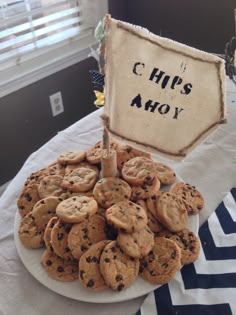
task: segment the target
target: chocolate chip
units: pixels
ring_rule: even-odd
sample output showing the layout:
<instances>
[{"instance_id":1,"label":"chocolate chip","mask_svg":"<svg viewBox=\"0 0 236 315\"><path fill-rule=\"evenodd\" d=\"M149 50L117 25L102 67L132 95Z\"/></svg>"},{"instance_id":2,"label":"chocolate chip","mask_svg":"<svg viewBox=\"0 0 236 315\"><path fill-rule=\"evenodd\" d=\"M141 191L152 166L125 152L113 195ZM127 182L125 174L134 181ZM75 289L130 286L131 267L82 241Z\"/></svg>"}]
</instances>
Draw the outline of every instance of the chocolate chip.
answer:
<instances>
[{"instance_id":1,"label":"chocolate chip","mask_svg":"<svg viewBox=\"0 0 236 315\"><path fill-rule=\"evenodd\" d=\"M148 265L147 261L142 261L141 263L144 268L146 268Z\"/></svg>"},{"instance_id":2,"label":"chocolate chip","mask_svg":"<svg viewBox=\"0 0 236 315\"><path fill-rule=\"evenodd\" d=\"M142 273L144 270L145 269L143 265L140 265L139 269L139 273Z\"/></svg>"},{"instance_id":3,"label":"chocolate chip","mask_svg":"<svg viewBox=\"0 0 236 315\"><path fill-rule=\"evenodd\" d=\"M93 287L94 285L94 281L92 279L88 281L87 286L88 287Z\"/></svg>"},{"instance_id":4,"label":"chocolate chip","mask_svg":"<svg viewBox=\"0 0 236 315\"><path fill-rule=\"evenodd\" d=\"M121 283L117 288L118 291L120 292L124 287L123 283L122 285Z\"/></svg>"},{"instance_id":5,"label":"chocolate chip","mask_svg":"<svg viewBox=\"0 0 236 315\"><path fill-rule=\"evenodd\" d=\"M64 236L64 234L63 233L59 233L57 238L58 240L62 240Z\"/></svg>"},{"instance_id":6,"label":"chocolate chip","mask_svg":"<svg viewBox=\"0 0 236 315\"><path fill-rule=\"evenodd\" d=\"M121 253L124 254L124 253L123 249L119 247ZM118 246L117 245L117 247L118 247Z\"/></svg>"},{"instance_id":7,"label":"chocolate chip","mask_svg":"<svg viewBox=\"0 0 236 315\"><path fill-rule=\"evenodd\" d=\"M68 235L71 229L71 224L65 224L64 229L65 227L65 231Z\"/></svg>"},{"instance_id":8,"label":"chocolate chip","mask_svg":"<svg viewBox=\"0 0 236 315\"><path fill-rule=\"evenodd\" d=\"M87 250L87 247L83 245L81 247L81 251L83 252Z\"/></svg>"},{"instance_id":9,"label":"chocolate chip","mask_svg":"<svg viewBox=\"0 0 236 315\"><path fill-rule=\"evenodd\" d=\"M94 256L93 258L92 256L92 261L96 263L98 260L98 258Z\"/></svg>"},{"instance_id":10,"label":"chocolate chip","mask_svg":"<svg viewBox=\"0 0 236 315\"><path fill-rule=\"evenodd\" d=\"M51 260L47 260L46 263L47 267L48 266L52 265L52 261Z\"/></svg>"},{"instance_id":11,"label":"chocolate chip","mask_svg":"<svg viewBox=\"0 0 236 315\"><path fill-rule=\"evenodd\" d=\"M120 274L117 274L115 280L118 282L122 280L123 278L124 277Z\"/></svg>"},{"instance_id":12,"label":"chocolate chip","mask_svg":"<svg viewBox=\"0 0 236 315\"><path fill-rule=\"evenodd\" d=\"M175 251L171 254L171 258L174 259L176 258L176 251Z\"/></svg>"},{"instance_id":13,"label":"chocolate chip","mask_svg":"<svg viewBox=\"0 0 236 315\"><path fill-rule=\"evenodd\" d=\"M92 257L90 256L89 255L86 259L87 262L90 263L92 262Z\"/></svg>"},{"instance_id":14,"label":"chocolate chip","mask_svg":"<svg viewBox=\"0 0 236 315\"><path fill-rule=\"evenodd\" d=\"M155 255L150 255L148 259L149 264L150 263L153 262L155 257L153 256Z\"/></svg>"},{"instance_id":15,"label":"chocolate chip","mask_svg":"<svg viewBox=\"0 0 236 315\"><path fill-rule=\"evenodd\" d=\"M24 196L27 200L29 202L33 201L32 200L32 198L29 193L25 193Z\"/></svg>"},{"instance_id":16,"label":"chocolate chip","mask_svg":"<svg viewBox=\"0 0 236 315\"><path fill-rule=\"evenodd\" d=\"M144 218L141 216L136 216L138 220L142 220Z\"/></svg>"},{"instance_id":17,"label":"chocolate chip","mask_svg":"<svg viewBox=\"0 0 236 315\"><path fill-rule=\"evenodd\" d=\"M84 270L80 270L80 276L83 281L83 274L86 272Z\"/></svg>"},{"instance_id":18,"label":"chocolate chip","mask_svg":"<svg viewBox=\"0 0 236 315\"><path fill-rule=\"evenodd\" d=\"M167 268L168 267L168 263L163 263L162 266L163 268Z\"/></svg>"},{"instance_id":19,"label":"chocolate chip","mask_svg":"<svg viewBox=\"0 0 236 315\"><path fill-rule=\"evenodd\" d=\"M57 271L61 273L62 272L64 272L64 268L60 266L57 268Z\"/></svg>"},{"instance_id":20,"label":"chocolate chip","mask_svg":"<svg viewBox=\"0 0 236 315\"><path fill-rule=\"evenodd\" d=\"M106 263L110 262L110 259L109 258L105 258L104 260Z\"/></svg>"}]
</instances>

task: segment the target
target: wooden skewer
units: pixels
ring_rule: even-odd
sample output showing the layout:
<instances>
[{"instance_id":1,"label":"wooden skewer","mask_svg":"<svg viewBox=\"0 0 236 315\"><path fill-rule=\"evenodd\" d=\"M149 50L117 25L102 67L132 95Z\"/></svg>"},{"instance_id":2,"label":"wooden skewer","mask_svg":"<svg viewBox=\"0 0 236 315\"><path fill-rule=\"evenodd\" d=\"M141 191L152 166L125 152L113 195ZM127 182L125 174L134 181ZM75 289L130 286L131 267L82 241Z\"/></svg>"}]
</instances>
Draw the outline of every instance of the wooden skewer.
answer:
<instances>
[{"instance_id":1,"label":"wooden skewer","mask_svg":"<svg viewBox=\"0 0 236 315\"><path fill-rule=\"evenodd\" d=\"M110 138L107 126L108 126L108 117L105 115L101 115L103 122L104 127L103 132L103 148L101 156L101 177L116 177L117 175L117 152L114 150L110 148Z\"/></svg>"},{"instance_id":2,"label":"wooden skewer","mask_svg":"<svg viewBox=\"0 0 236 315\"><path fill-rule=\"evenodd\" d=\"M110 152L110 139L108 131L106 127L104 125L103 134L103 149L107 151L107 156L109 156Z\"/></svg>"}]
</instances>

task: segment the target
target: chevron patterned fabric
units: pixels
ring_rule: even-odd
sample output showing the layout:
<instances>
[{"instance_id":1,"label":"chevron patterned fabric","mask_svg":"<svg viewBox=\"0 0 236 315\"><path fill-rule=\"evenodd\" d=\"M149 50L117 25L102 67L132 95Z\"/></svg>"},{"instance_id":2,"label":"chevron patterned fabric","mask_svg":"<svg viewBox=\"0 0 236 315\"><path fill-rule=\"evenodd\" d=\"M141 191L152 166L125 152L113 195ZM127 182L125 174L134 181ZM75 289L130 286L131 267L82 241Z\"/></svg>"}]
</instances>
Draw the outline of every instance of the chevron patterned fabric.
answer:
<instances>
[{"instance_id":1,"label":"chevron patterned fabric","mask_svg":"<svg viewBox=\"0 0 236 315\"><path fill-rule=\"evenodd\" d=\"M184 266L172 281L167 284L162 286L147 296L141 308L136 315L195 315L232 315L236 314L236 188L232 188L217 208L199 230L199 236L201 243L201 250L199 258L195 263Z\"/></svg>"}]
</instances>

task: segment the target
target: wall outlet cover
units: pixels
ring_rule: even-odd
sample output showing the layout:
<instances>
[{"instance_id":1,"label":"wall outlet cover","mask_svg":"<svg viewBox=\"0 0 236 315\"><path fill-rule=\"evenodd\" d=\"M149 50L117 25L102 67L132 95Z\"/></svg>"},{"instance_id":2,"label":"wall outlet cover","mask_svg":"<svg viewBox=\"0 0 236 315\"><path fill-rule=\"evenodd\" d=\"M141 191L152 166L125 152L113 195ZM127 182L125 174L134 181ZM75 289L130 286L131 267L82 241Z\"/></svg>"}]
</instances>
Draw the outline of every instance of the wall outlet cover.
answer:
<instances>
[{"instance_id":1,"label":"wall outlet cover","mask_svg":"<svg viewBox=\"0 0 236 315\"><path fill-rule=\"evenodd\" d=\"M54 116L56 116L61 113L64 112L64 108L63 103L62 96L61 92L57 92L57 93L50 95L50 103L53 117Z\"/></svg>"}]
</instances>

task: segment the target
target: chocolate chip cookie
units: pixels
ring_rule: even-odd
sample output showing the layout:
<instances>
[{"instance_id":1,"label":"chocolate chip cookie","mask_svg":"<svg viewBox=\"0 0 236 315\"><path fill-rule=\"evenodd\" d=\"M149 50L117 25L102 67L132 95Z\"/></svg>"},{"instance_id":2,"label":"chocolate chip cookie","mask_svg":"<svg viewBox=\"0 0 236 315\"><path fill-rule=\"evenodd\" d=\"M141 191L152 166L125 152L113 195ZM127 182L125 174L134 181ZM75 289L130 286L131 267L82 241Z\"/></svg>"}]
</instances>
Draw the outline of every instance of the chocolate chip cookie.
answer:
<instances>
[{"instance_id":1,"label":"chocolate chip cookie","mask_svg":"<svg viewBox=\"0 0 236 315\"><path fill-rule=\"evenodd\" d=\"M44 230L38 228L36 224L35 220L32 214L32 212L30 212L23 218L20 224L18 234L20 240L23 245L28 248L35 249L43 247L44 243L43 237L44 231Z\"/></svg>"},{"instance_id":2,"label":"chocolate chip cookie","mask_svg":"<svg viewBox=\"0 0 236 315\"><path fill-rule=\"evenodd\" d=\"M176 195L172 193L166 192L164 192L159 198L157 204L156 212L156 216L159 222L164 225L167 229L174 232L179 231L187 227L188 220L188 216L186 208L181 198L180 198Z\"/></svg>"},{"instance_id":3,"label":"chocolate chip cookie","mask_svg":"<svg viewBox=\"0 0 236 315\"><path fill-rule=\"evenodd\" d=\"M79 167L81 168L77 168L70 173L69 175L65 176L63 180L62 181L61 186L64 188L74 192L85 192L91 190L94 186L97 180L97 173L93 170L91 168Z\"/></svg>"},{"instance_id":4,"label":"chocolate chip cookie","mask_svg":"<svg viewBox=\"0 0 236 315\"><path fill-rule=\"evenodd\" d=\"M98 181L95 186L93 191L94 197L102 208L108 208L114 204L120 201L125 200L129 200L131 195L131 187L126 182L121 179L113 177L106 177L108 178L103 178Z\"/></svg>"},{"instance_id":5,"label":"chocolate chip cookie","mask_svg":"<svg viewBox=\"0 0 236 315\"><path fill-rule=\"evenodd\" d=\"M51 196L60 196L64 191L61 186L63 179L63 177L59 175L49 175L47 176L46 176L41 180L39 185L38 187L39 195L41 199L44 198Z\"/></svg>"},{"instance_id":6,"label":"chocolate chip cookie","mask_svg":"<svg viewBox=\"0 0 236 315\"><path fill-rule=\"evenodd\" d=\"M63 220L64 222L73 223L78 223L91 216L95 213L98 207L96 200L94 198L85 196L73 196L63 201L57 206L56 211L57 216Z\"/></svg>"},{"instance_id":7,"label":"chocolate chip cookie","mask_svg":"<svg viewBox=\"0 0 236 315\"><path fill-rule=\"evenodd\" d=\"M33 207L38 200L39 202L40 198L38 192L38 184L31 184L33 185L28 185L24 187L17 201L17 205L20 215L23 217L29 213L31 210L32 212Z\"/></svg>"},{"instance_id":8,"label":"chocolate chip cookie","mask_svg":"<svg viewBox=\"0 0 236 315\"><path fill-rule=\"evenodd\" d=\"M138 232L130 233L118 232L117 242L123 251L128 255L132 257L137 258L145 257L152 249L154 245L154 235L151 230L147 227L146 227Z\"/></svg>"},{"instance_id":9,"label":"chocolate chip cookie","mask_svg":"<svg viewBox=\"0 0 236 315\"><path fill-rule=\"evenodd\" d=\"M139 186L143 185L150 184L153 182L154 177L156 177L156 174L154 162L152 160L145 157L135 157L128 161L124 164L121 172L124 179L126 181L131 185L134 186Z\"/></svg>"},{"instance_id":10,"label":"chocolate chip cookie","mask_svg":"<svg viewBox=\"0 0 236 315\"><path fill-rule=\"evenodd\" d=\"M137 258L133 258L129 256L125 253L123 251L119 246L116 241L112 241L106 245L101 255L100 262L100 270L102 275L109 287L116 291L120 291L130 286L136 279L138 274L139 268L139 261Z\"/></svg>"},{"instance_id":11,"label":"chocolate chip cookie","mask_svg":"<svg viewBox=\"0 0 236 315\"><path fill-rule=\"evenodd\" d=\"M43 237L45 244L46 247L49 252L54 252L53 248L51 244L51 233L52 229L58 220L59 220L58 217L52 217L48 222L46 227L44 233Z\"/></svg>"},{"instance_id":12,"label":"chocolate chip cookie","mask_svg":"<svg viewBox=\"0 0 236 315\"><path fill-rule=\"evenodd\" d=\"M45 229L47 224L50 219L56 215L56 209L58 205L62 200L61 198L51 196L46 198L45 198L38 201L34 206L32 212L32 214L35 220L36 224L38 228Z\"/></svg>"},{"instance_id":13,"label":"chocolate chip cookie","mask_svg":"<svg viewBox=\"0 0 236 315\"><path fill-rule=\"evenodd\" d=\"M68 245L72 253L75 258L79 259L83 253L89 249L92 245L102 240L106 240L107 238L105 231L106 226L106 222L103 216L96 213L88 219L86 219L79 223L73 225L71 230L68 236Z\"/></svg>"},{"instance_id":14,"label":"chocolate chip cookie","mask_svg":"<svg viewBox=\"0 0 236 315\"><path fill-rule=\"evenodd\" d=\"M75 164L80 162L84 160L86 154L85 151L69 151L60 154L57 160L60 164Z\"/></svg>"},{"instance_id":15,"label":"chocolate chip cookie","mask_svg":"<svg viewBox=\"0 0 236 315\"><path fill-rule=\"evenodd\" d=\"M151 155L150 154L137 149L129 145L121 145L116 149L117 153L117 166L119 170L121 170L124 164L131 159L135 157L142 156L150 159L151 157Z\"/></svg>"},{"instance_id":16,"label":"chocolate chip cookie","mask_svg":"<svg viewBox=\"0 0 236 315\"><path fill-rule=\"evenodd\" d=\"M181 251L181 264L183 265L191 263L197 260L198 257L200 252L200 242L198 238L192 231L187 228L184 229L178 232L162 231L160 234L165 237L173 241L180 247Z\"/></svg>"},{"instance_id":17,"label":"chocolate chip cookie","mask_svg":"<svg viewBox=\"0 0 236 315\"><path fill-rule=\"evenodd\" d=\"M123 232L132 233L140 230L146 227L147 223L148 222L146 213L144 209L140 206L130 201L121 201L106 210L106 218L108 223L113 225L119 230Z\"/></svg>"},{"instance_id":18,"label":"chocolate chip cookie","mask_svg":"<svg viewBox=\"0 0 236 315\"><path fill-rule=\"evenodd\" d=\"M147 184L148 183L143 184L140 186L131 186L132 192L131 196L131 200L135 202L136 201L141 199L145 199L149 198L157 192L159 191L160 187L160 182L158 178L156 177L154 177L152 181Z\"/></svg>"},{"instance_id":19,"label":"chocolate chip cookie","mask_svg":"<svg viewBox=\"0 0 236 315\"><path fill-rule=\"evenodd\" d=\"M50 277L55 278L53 279L66 282L73 281L77 279L78 279L78 261L76 260L65 260L58 256L54 253L50 252L46 249L41 258L41 263L44 268Z\"/></svg>"},{"instance_id":20,"label":"chocolate chip cookie","mask_svg":"<svg viewBox=\"0 0 236 315\"><path fill-rule=\"evenodd\" d=\"M105 281L100 271L100 260L101 254L104 248L109 242L108 240L104 240L92 245L80 258L79 263L79 279L82 285L86 288L92 291L100 291L105 289L109 287L108 286Z\"/></svg>"},{"instance_id":21,"label":"chocolate chip cookie","mask_svg":"<svg viewBox=\"0 0 236 315\"><path fill-rule=\"evenodd\" d=\"M140 270L139 270L141 277L151 283L156 284L164 284L170 281L174 277L176 273L181 267L181 253L180 249L175 242L170 240L163 237L155 237L155 241L154 246L151 252L145 257L140 261Z\"/></svg>"},{"instance_id":22,"label":"chocolate chip cookie","mask_svg":"<svg viewBox=\"0 0 236 315\"><path fill-rule=\"evenodd\" d=\"M68 236L70 231L72 227L72 224L63 222L59 219L54 225L51 232L51 245L55 254L64 259L74 259L74 258L68 245Z\"/></svg>"},{"instance_id":23,"label":"chocolate chip cookie","mask_svg":"<svg viewBox=\"0 0 236 315\"><path fill-rule=\"evenodd\" d=\"M196 188L196 187L184 182L177 182L171 187L170 192L182 198L186 207L188 214L191 215L197 214L203 209L204 205L204 200L201 194Z\"/></svg>"},{"instance_id":24,"label":"chocolate chip cookie","mask_svg":"<svg viewBox=\"0 0 236 315\"><path fill-rule=\"evenodd\" d=\"M158 178L160 181L162 185L169 185L174 183L176 178L176 175L173 169L167 165L163 163L159 162L155 162L156 173Z\"/></svg>"}]
</instances>

